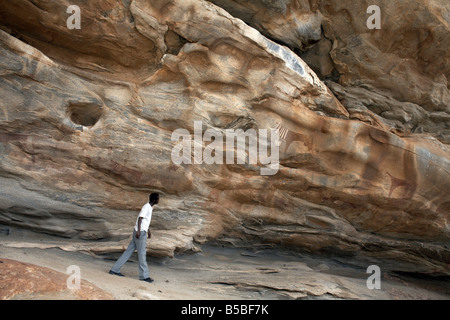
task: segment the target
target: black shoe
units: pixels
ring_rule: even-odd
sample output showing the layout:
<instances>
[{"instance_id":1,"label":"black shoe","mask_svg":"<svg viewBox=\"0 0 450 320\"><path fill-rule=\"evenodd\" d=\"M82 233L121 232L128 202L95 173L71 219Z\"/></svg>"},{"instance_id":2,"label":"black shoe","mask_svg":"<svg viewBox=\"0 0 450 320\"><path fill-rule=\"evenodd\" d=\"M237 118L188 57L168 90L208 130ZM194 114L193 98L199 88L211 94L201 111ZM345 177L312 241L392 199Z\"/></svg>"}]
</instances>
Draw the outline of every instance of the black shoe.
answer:
<instances>
[{"instance_id":1,"label":"black shoe","mask_svg":"<svg viewBox=\"0 0 450 320\"><path fill-rule=\"evenodd\" d=\"M119 272L119 273L114 272L111 270L110 269L109 274L118 276L123 277L125 276L123 274Z\"/></svg>"},{"instance_id":2,"label":"black shoe","mask_svg":"<svg viewBox=\"0 0 450 320\"><path fill-rule=\"evenodd\" d=\"M152 283L154 280L150 278L145 278L147 279L140 279L141 281L145 281L149 283Z\"/></svg>"}]
</instances>

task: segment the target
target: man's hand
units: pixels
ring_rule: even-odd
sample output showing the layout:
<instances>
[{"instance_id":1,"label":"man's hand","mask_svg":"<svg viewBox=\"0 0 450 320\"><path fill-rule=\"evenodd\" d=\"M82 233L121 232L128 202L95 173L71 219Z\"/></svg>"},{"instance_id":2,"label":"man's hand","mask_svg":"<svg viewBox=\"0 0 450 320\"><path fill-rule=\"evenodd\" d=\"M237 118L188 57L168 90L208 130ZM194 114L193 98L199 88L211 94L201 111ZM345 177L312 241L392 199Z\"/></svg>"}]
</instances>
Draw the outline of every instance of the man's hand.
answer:
<instances>
[{"instance_id":1,"label":"man's hand","mask_svg":"<svg viewBox=\"0 0 450 320\"><path fill-rule=\"evenodd\" d=\"M148 231L148 237L150 240L151 237L151 233L149 229Z\"/></svg>"},{"instance_id":2,"label":"man's hand","mask_svg":"<svg viewBox=\"0 0 450 320\"><path fill-rule=\"evenodd\" d=\"M138 240L140 237L140 231L137 231L135 235L135 236Z\"/></svg>"}]
</instances>

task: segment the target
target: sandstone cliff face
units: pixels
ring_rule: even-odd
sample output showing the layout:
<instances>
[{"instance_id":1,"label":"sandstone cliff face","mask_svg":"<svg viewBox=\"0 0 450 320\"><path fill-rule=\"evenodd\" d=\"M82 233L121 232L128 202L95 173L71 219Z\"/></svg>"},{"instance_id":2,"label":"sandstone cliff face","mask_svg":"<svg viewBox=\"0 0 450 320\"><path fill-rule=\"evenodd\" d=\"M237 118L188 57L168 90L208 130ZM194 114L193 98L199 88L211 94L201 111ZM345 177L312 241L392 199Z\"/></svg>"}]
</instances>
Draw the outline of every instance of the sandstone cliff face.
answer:
<instances>
[{"instance_id":1,"label":"sandstone cliff face","mask_svg":"<svg viewBox=\"0 0 450 320\"><path fill-rule=\"evenodd\" d=\"M349 112L352 119L357 119L370 123L381 121L392 131L398 134L425 133L435 137L446 144L450 142L448 119L450 99L447 80L450 75L450 59L448 48L450 42L448 12L449 8L448 1L437 0L427 1L347 1L337 0L325 1L315 0L311 1L293 0L271 1L236 0L211 0L216 4L260 30L271 39L284 43L299 54L329 86ZM372 5L378 5L381 11L380 30L367 28L367 21L372 15L366 11ZM291 31L284 30L280 32L280 26Z\"/></svg>"},{"instance_id":2,"label":"sandstone cliff face","mask_svg":"<svg viewBox=\"0 0 450 320\"><path fill-rule=\"evenodd\" d=\"M175 251L194 250L207 240L237 245L279 244L300 250L362 256L369 261L382 261L397 270L448 275L449 249L450 176L449 129L449 7L445 1L415 1L402 6L399 1L382 1L382 30L368 30L366 24L368 2L332 1L212 1L192 0L67 2L20 0L0 3L0 88L1 92L0 135L0 224L89 241L126 238L148 193L156 190L163 196L152 221L154 239L149 242L151 254L172 255ZM228 129L279 129L279 167L275 175L261 176L261 164L175 164L171 157L176 141L171 141L173 131L184 128L194 135L194 121L201 121L204 128L223 133ZM73 3L81 7L81 29L66 28L66 8Z\"/></svg>"}]
</instances>

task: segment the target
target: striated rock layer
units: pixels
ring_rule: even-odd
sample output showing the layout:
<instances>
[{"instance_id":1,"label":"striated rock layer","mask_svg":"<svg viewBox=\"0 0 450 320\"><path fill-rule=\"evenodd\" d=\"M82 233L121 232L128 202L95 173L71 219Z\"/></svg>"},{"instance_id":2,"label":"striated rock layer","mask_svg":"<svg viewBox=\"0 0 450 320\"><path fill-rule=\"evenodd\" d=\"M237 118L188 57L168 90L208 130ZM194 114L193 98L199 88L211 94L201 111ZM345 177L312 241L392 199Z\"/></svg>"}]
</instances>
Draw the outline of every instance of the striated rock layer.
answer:
<instances>
[{"instance_id":1,"label":"striated rock layer","mask_svg":"<svg viewBox=\"0 0 450 320\"><path fill-rule=\"evenodd\" d=\"M448 82L450 75L450 36L449 3L445 0L411 1L397 0L362 1L332 0L327 1L315 0L306 1L302 0L257 1L253 0L210 0L259 30L270 38L286 44L301 56L328 85L348 110L352 119L358 119L369 123L382 122L389 130L402 135L425 133L435 137L448 145L450 138L448 118L450 100L450 94ZM371 5L377 5L380 9L380 29L368 29L367 21L371 22Z\"/></svg>"},{"instance_id":2,"label":"striated rock layer","mask_svg":"<svg viewBox=\"0 0 450 320\"><path fill-rule=\"evenodd\" d=\"M213 3L200 0L121 1L105 0L87 3L18 0L0 3L0 125L0 224L89 241L126 239L130 233L138 211L151 191L161 192L161 202L155 210L152 225L156 239L150 239L149 254L172 255L177 251L195 250L207 240L237 245L284 245L294 249L343 255L353 255L395 270L449 275L450 154L446 137L448 125L448 64L437 62L427 69L430 74L438 72L439 89L428 75L415 79L417 86L408 86L409 75L422 74L421 64L392 50L392 67L400 59L408 60L401 72L388 72L375 61L386 61L368 49L375 37L381 41L383 29L364 36L361 23L350 25L356 38L368 40L349 47L349 26L334 16L335 12L355 13L361 7L348 4L325 6L319 1L307 10L309 19L294 21L317 31L299 36L304 45L298 46L278 37L289 24L270 33L266 14L260 22L244 22ZM279 129L279 166L274 175L261 175L262 164L193 164L176 164L172 159L172 151L177 142L171 140L174 130L185 129L194 136L194 121L202 121L203 128L224 134L227 129ZM428 50L426 55L448 58L448 52L442 49L448 42L448 5L439 2L417 1L418 5L433 9L433 16L420 18L434 25L436 51ZM77 3L81 9L81 29L67 29L66 7ZM326 84L293 50L301 50L307 61L329 61L328 72L315 68ZM262 33L291 47L279 45L248 25L261 29ZM438 131L409 130L422 124ZM276 14L292 21L292 13L280 11Z\"/></svg>"}]
</instances>

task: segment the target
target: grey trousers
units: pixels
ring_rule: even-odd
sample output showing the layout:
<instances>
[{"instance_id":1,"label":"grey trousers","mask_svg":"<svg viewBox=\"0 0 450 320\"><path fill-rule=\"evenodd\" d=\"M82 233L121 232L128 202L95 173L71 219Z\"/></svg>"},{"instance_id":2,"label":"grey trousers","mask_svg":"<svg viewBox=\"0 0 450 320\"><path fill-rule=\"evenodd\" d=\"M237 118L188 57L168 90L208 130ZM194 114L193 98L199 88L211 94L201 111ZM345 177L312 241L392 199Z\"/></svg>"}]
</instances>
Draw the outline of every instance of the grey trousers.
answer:
<instances>
[{"instance_id":1,"label":"grey trousers","mask_svg":"<svg viewBox=\"0 0 450 320\"><path fill-rule=\"evenodd\" d=\"M135 250L137 250L139 263L139 279L143 280L144 279L149 278L149 274L148 267L146 259L146 250L147 232L141 231L139 239L135 237L137 231L133 231L133 236L127 248L111 269L114 272L119 273L121 268L128 260L131 257Z\"/></svg>"}]
</instances>

